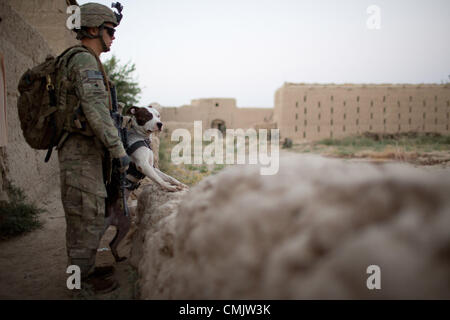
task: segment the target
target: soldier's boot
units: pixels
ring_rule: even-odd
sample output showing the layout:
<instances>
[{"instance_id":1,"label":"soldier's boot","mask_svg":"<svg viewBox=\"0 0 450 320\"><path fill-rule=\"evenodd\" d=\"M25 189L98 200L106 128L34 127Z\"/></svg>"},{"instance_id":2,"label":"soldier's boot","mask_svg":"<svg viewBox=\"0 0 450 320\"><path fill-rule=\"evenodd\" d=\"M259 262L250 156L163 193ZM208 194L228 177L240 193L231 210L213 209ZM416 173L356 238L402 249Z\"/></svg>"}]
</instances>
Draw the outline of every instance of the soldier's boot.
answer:
<instances>
[{"instance_id":1,"label":"soldier's boot","mask_svg":"<svg viewBox=\"0 0 450 320\"><path fill-rule=\"evenodd\" d=\"M100 277L90 276L85 280L83 282L85 290L86 289L90 290L95 294L105 294L113 291L117 289L119 286L118 282L113 278L107 277Z\"/></svg>"}]
</instances>

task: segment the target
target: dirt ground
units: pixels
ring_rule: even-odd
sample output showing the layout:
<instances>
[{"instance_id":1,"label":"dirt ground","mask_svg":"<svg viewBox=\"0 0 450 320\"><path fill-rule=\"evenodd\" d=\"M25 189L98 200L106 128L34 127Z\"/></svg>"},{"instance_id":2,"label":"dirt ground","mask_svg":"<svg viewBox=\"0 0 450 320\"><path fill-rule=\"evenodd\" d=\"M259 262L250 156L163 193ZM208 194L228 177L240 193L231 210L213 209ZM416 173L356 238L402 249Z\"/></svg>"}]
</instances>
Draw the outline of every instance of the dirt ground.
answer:
<instances>
[{"instance_id":1,"label":"dirt ground","mask_svg":"<svg viewBox=\"0 0 450 320\"><path fill-rule=\"evenodd\" d=\"M42 201L42 207L48 211L41 215L42 228L10 240L0 242L0 299L49 299L53 300L84 299L122 299L135 299L137 294L135 285L137 278L137 273L126 261L116 264L110 251L101 248L109 248L108 244L114 235L114 227L109 228L102 239L96 262L97 266L114 265L116 270L114 275L120 286L116 291L103 295L94 295L83 290L69 291L66 286L67 277L71 275L66 274L67 262L65 235L66 227L64 213L60 198L59 188L49 193L47 197ZM119 255L124 256L129 256L130 240L128 236L119 247Z\"/></svg>"}]
</instances>

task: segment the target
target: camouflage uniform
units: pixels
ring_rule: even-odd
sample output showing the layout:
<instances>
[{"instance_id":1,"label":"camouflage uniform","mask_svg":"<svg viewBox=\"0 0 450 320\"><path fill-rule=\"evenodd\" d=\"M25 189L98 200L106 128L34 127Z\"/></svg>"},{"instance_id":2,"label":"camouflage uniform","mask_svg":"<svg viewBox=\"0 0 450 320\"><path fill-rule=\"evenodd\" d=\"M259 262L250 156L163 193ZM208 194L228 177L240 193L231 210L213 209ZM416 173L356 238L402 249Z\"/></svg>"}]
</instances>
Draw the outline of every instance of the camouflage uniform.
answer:
<instances>
[{"instance_id":1,"label":"camouflage uniform","mask_svg":"<svg viewBox=\"0 0 450 320\"><path fill-rule=\"evenodd\" d=\"M120 158L126 155L125 151L109 112L109 99L106 87L96 59L92 54L87 51L75 54L63 72L67 72L67 78L70 82L67 98L68 104L75 104L74 111L80 105L84 129L77 129L69 116L65 129L70 133L58 151L60 168L61 190L62 200L65 212L67 225L66 238L68 256L70 265L77 265L81 268L82 278L86 278L95 265L95 257L104 226L106 189L105 184L105 164L112 158Z\"/></svg>"}]
</instances>

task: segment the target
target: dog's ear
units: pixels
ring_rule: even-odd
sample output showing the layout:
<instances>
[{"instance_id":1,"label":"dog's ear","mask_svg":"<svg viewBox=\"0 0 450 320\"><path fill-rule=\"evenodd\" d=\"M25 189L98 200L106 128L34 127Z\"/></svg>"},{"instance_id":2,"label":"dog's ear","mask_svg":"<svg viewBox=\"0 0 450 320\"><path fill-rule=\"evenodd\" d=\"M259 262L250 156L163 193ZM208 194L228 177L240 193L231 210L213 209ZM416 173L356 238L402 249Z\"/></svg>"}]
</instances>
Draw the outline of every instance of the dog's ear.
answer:
<instances>
[{"instance_id":1,"label":"dog's ear","mask_svg":"<svg viewBox=\"0 0 450 320\"><path fill-rule=\"evenodd\" d=\"M126 113L128 115L135 115L137 113L138 109L138 107L133 106L129 108Z\"/></svg>"}]
</instances>

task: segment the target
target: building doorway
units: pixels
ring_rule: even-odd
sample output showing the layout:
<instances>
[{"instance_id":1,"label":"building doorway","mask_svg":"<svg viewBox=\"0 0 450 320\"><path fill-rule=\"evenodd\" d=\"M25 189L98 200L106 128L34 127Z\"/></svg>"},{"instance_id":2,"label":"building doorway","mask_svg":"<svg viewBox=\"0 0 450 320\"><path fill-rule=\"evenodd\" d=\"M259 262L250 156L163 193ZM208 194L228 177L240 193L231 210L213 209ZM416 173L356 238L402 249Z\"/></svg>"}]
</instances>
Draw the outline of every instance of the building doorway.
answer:
<instances>
[{"instance_id":1,"label":"building doorway","mask_svg":"<svg viewBox=\"0 0 450 320\"><path fill-rule=\"evenodd\" d=\"M215 119L217 120L213 120L211 124L211 128L213 128L217 129L223 133L221 134L225 134L226 132L226 126L224 121L223 120Z\"/></svg>"}]
</instances>

